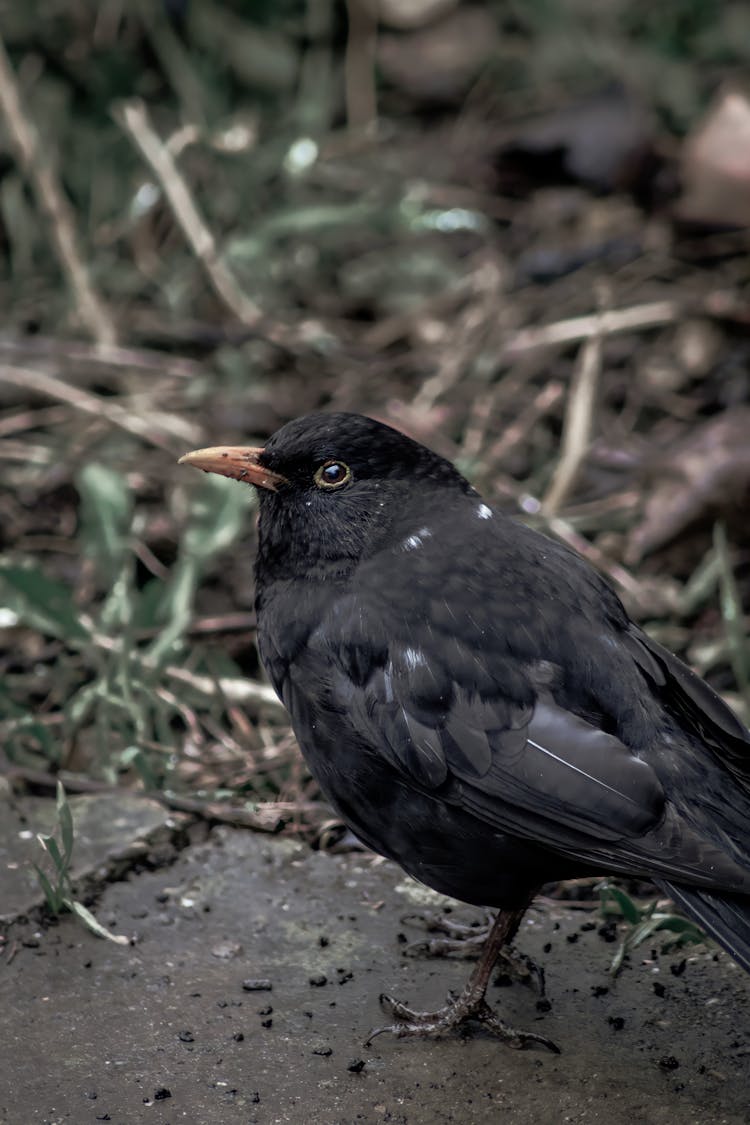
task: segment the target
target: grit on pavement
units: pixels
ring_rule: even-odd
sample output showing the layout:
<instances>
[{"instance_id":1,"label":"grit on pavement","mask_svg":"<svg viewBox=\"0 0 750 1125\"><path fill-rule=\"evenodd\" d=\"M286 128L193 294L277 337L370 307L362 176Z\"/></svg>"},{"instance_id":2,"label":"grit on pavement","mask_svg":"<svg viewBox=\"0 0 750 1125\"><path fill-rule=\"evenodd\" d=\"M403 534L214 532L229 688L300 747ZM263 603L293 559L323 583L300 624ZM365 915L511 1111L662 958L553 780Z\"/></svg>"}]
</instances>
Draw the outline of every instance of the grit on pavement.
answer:
<instances>
[{"instance_id":1,"label":"grit on pavement","mask_svg":"<svg viewBox=\"0 0 750 1125\"><path fill-rule=\"evenodd\" d=\"M513 1051L481 1033L437 1041L397 1040L386 1034L363 1046L368 1030L383 1022L377 998L382 990L422 1007L438 1005L464 982L470 963L404 956L406 941L425 936L403 917L436 907L440 900L370 853L319 854L291 840L220 827L196 842L155 803L90 796L76 799L77 850L89 879L102 879L95 914L107 926L134 939L125 947L97 938L69 915L46 927L33 919L36 882L29 865L36 819L48 816L53 802L3 803L0 855L5 940L0 948L0 1120L7 1125L89 1125L102 1120L122 1125L356 1125L498 1122L508 1125L574 1123L622 1125L739 1125L750 1121L750 978L713 947L652 956L653 940L635 952L616 980L607 973L613 950L596 911L544 901L529 912L517 944L546 968L551 1009L539 1010L534 989L518 984L488 990L507 1021L554 1039L562 1051L556 1056L541 1048ZM456 916L474 919L479 912L456 907Z\"/></svg>"}]
</instances>

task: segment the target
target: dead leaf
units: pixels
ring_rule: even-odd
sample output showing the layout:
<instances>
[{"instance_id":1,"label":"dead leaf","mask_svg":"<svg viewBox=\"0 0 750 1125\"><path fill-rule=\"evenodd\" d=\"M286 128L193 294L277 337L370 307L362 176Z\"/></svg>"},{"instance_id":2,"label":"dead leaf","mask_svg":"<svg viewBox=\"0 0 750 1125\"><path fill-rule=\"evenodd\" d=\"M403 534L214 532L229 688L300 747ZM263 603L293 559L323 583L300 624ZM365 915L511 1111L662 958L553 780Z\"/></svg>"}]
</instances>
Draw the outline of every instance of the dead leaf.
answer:
<instances>
[{"instance_id":1,"label":"dead leaf","mask_svg":"<svg viewBox=\"0 0 750 1125\"><path fill-rule=\"evenodd\" d=\"M438 22L410 33L381 35L378 47L378 63L383 74L392 85L413 97L427 101L448 102L463 95L497 46L498 32L495 18L486 10L477 6L467 6L450 13Z\"/></svg>"},{"instance_id":2,"label":"dead leaf","mask_svg":"<svg viewBox=\"0 0 750 1125\"><path fill-rule=\"evenodd\" d=\"M745 92L727 89L719 94L718 99L684 144L681 166L683 193L676 206L677 217L684 221L731 226L750 226L750 100Z\"/></svg>"}]
</instances>

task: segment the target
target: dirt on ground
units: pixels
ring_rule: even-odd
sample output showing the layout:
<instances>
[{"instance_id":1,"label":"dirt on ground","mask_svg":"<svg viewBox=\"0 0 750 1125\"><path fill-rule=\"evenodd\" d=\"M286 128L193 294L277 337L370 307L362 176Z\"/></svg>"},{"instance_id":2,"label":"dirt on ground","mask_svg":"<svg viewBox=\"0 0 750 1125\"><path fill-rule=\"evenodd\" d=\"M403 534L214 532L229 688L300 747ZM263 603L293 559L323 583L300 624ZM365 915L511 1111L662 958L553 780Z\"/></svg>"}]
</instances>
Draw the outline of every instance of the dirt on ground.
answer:
<instances>
[{"instance_id":1,"label":"dirt on ground","mask_svg":"<svg viewBox=\"0 0 750 1125\"><path fill-rule=\"evenodd\" d=\"M95 908L100 922L133 939L127 947L96 938L68 915L46 929L27 917L8 926L0 976L0 1120L6 1125L86 1125L90 1122L211 1125L273 1125L479 1122L635 1125L738 1125L750 1121L750 983L725 954L702 947L667 956L645 944L614 979L609 973L614 936L593 904L562 904L543 899L529 912L517 944L546 968L550 1010L529 986L491 987L489 997L511 1024L550 1036L561 1048L557 1057L542 1049L515 1051L480 1033L437 1041L399 1041L386 1034L364 1047L369 1030L383 1021L377 1000L382 990L422 1007L437 1006L469 973L467 962L405 956L406 944L425 935L407 916L452 905L456 916L471 921L477 914L425 891L392 865L364 852L332 857L291 841L220 827L204 841L176 850L172 863L149 870L146 856L106 885Z\"/></svg>"}]
</instances>

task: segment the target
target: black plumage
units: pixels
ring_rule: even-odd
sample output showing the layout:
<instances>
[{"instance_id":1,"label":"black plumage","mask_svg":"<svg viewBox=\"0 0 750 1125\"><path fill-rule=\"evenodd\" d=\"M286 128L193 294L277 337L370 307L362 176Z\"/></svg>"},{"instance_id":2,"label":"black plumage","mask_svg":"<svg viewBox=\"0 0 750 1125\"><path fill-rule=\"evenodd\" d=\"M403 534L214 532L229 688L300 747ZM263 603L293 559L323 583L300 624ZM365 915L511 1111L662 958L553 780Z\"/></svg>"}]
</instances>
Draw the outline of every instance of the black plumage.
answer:
<instances>
[{"instance_id":1,"label":"black plumage","mask_svg":"<svg viewBox=\"0 0 750 1125\"><path fill-rule=\"evenodd\" d=\"M489 507L449 462L390 428L356 414L320 414L298 419L279 430L261 450L220 447L187 455L186 462L259 485L260 501L257 589L258 641L263 664L288 711L304 756L327 797L359 839L437 891L502 912L484 960L493 960L542 882L580 875L615 872L651 877L750 971L750 734L713 691L684 665L633 624L607 582L574 552ZM482 996L491 965L474 972L468 1002L427 1015L388 1001L396 1033L439 1033L469 1014L481 1019L516 1046L538 1037L514 1032L491 1015Z\"/></svg>"}]
</instances>

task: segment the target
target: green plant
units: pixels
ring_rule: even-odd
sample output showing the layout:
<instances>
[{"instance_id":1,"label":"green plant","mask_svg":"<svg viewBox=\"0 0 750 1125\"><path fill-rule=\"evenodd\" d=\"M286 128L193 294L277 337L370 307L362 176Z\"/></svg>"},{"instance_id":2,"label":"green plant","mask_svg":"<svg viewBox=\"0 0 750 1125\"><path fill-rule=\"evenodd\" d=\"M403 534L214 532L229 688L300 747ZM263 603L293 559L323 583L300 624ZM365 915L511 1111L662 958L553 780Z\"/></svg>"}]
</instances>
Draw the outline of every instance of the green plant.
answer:
<instances>
[{"instance_id":1,"label":"green plant","mask_svg":"<svg viewBox=\"0 0 750 1125\"><path fill-rule=\"evenodd\" d=\"M56 799L59 841L52 835L37 834L37 840L52 863L54 873L51 879L38 863L34 865L48 908L56 916L68 910L96 935L121 945L130 944L127 936L114 934L101 924L87 908L74 897L71 878L71 865L75 836L73 819L63 786L58 781Z\"/></svg>"},{"instance_id":2,"label":"green plant","mask_svg":"<svg viewBox=\"0 0 750 1125\"><path fill-rule=\"evenodd\" d=\"M22 764L32 764L39 756L65 767L74 751L80 768L114 782L121 771L134 768L148 789L164 786L173 765L181 733L195 724L192 705L205 707L205 697L180 681L179 694L173 690L175 665L181 670L197 584L212 560L238 537L252 493L207 478L189 491L178 557L169 572L137 585L135 547L139 530L130 493L122 475L102 464L89 463L75 479L80 499L80 515L75 546L87 592L84 604L74 585L49 576L39 563L0 556L0 607L18 623L34 631L46 657L12 672L0 693L0 716L6 756ZM193 667L211 673L194 653Z\"/></svg>"},{"instance_id":3,"label":"green plant","mask_svg":"<svg viewBox=\"0 0 750 1125\"><path fill-rule=\"evenodd\" d=\"M604 917L619 916L630 926L618 946L610 966L610 971L614 976L619 972L626 956L649 938L658 932L672 935L661 945L664 952L689 944L703 942L707 940L701 929L692 921L679 914L657 910L658 901L655 899L644 905L640 905L621 888L605 880L596 887L600 896L600 907Z\"/></svg>"}]
</instances>

